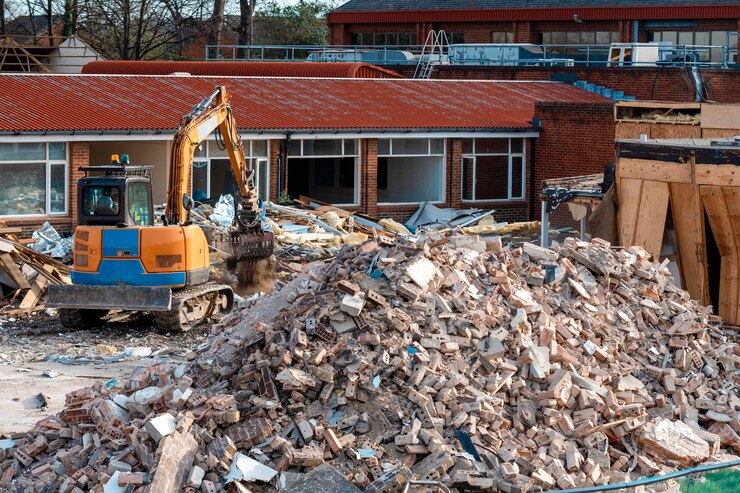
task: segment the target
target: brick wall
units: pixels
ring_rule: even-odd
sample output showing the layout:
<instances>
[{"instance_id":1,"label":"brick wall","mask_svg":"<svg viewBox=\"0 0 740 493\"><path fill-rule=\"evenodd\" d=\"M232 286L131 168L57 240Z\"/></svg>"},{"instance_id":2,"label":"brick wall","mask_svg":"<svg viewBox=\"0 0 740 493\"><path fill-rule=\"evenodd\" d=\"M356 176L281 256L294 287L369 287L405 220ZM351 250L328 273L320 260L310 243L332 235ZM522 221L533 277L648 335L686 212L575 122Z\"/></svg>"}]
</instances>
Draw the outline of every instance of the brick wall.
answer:
<instances>
[{"instance_id":1,"label":"brick wall","mask_svg":"<svg viewBox=\"0 0 740 493\"><path fill-rule=\"evenodd\" d=\"M541 121L542 131L536 144L535 159L535 177L536 193L539 193L542 181L547 179L583 175L603 172L604 165L614 161L614 140L615 130L613 118L613 106L598 104L536 103L535 114ZM539 217L539 209L536 209L536 216Z\"/></svg>"},{"instance_id":2,"label":"brick wall","mask_svg":"<svg viewBox=\"0 0 740 493\"><path fill-rule=\"evenodd\" d=\"M551 74L574 74L577 78L618 90L623 90L625 94L634 96L639 100L695 101L695 93L693 80L684 69L675 67L646 67L624 68L592 67L521 67L441 66L434 71L433 78L442 79L493 80L550 80ZM737 102L740 91L740 71L721 69L702 69L701 71L710 100L718 102L733 103ZM414 67L394 66L390 68L409 76L413 74Z\"/></svg>"},{"instance_id":3,"label":"brick wall","mask_svg":"<svg viewBox=\"0 0 740 493\"><path fill-rule=\"evenodd\" d=\"M490 22L470 22L396 23L334 24L330 25L330 43L335 44L351 44L352 33L371 32L383 33L390 32L417 32L417 43L423 44L427 33L431 30L444 30L450 32L465 33L465 43L491 43L491 32L513 32L515 43L540 43L540 33L552 31L608 31L619 32L619 42L633 42L633 22L630 18L621 20L591 20L581 23L570 21L522 21ZM638 41L648 42L649 32L656 31L730 31L738 29L739 19L698 19L695 27L683 27L645 28L642 20L638 26Z\"/></svg>"},{"instance_id":4,"label":"brick wall","mask_svg":"<svg viewBox=\"0 0 740 493\"><path fill-rule=\"evenodd\" d=\"M280 140L270 140L269 143L269 188L270 186L269 197L271 201L277 203L279 198L279 181L278 162L280 155Z\"/></svg>"}]
</instances>

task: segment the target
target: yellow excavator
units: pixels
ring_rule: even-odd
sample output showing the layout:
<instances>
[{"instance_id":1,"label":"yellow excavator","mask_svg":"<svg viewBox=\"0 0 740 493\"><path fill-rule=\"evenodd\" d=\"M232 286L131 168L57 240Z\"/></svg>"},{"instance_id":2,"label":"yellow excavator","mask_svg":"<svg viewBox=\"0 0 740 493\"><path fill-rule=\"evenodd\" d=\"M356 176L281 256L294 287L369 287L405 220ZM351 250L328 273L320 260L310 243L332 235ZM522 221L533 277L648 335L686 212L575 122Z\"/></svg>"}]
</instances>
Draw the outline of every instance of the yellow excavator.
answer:
<instances>
[{"instance_id":1,"label":"yellow excavator","mask_svg":"<svg viewBox=\"0 0 740 493\"><path fill-rule=\"evenodd\" d=\"M61 323L67 328L99 327L110 310L153 312L158 325L162 330L187 330L200 323L231 311L235 300L232 287L209 281L209 243L203 229L191 221L190 212L194 203L187 193L195 150L216 130L220 133L231 162L231 167L238 190L234 223L226 234L213 239L220 249L230 254L230 264L247 273L259 260L272 256L273 235L262 230L253 170L245 156L226 89L220 86L182 119L172 142L166 206L161 225L154 225L153 207L149 167L129 165L127 156L115 157L110 165L82 167L86 175L78 181L78 221L74 242L74 266L71 274L72 284L50 287L47 306L57 308Z\"/></svg>"}]
</instances>

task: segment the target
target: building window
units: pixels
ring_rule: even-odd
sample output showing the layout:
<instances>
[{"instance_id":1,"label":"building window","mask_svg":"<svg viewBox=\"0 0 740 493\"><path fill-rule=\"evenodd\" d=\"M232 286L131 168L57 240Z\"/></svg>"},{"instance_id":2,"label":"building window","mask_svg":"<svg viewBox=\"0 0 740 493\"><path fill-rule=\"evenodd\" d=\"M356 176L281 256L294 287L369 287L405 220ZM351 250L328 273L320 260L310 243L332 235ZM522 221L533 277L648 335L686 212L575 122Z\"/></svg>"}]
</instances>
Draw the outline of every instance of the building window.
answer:
<instances>
[{"instance_id":1,"label":"building window","mask_svg":"<svg viewBox=\"0 0 740 493\"><path fill-rule=\"evenodd\" d=\"M464 44L465 42L465 33L463 32L448 32L450 33L446 33L446 34L449 44Z\"/></svg>"},{"instance_id":2,"label":"building window","mask_svg":"<svg viewBox=\"0 0 740 493\"><path fill-rule=\"evenodd\" d=\"M416 203L424 201L444 202L444 196L445 168L444 164L445 150L445 139L379 139L378 144L378 171L377 175L378 193L378 203Z\"/></svg>"},{"instance_id":3,"label":"building window","mask_svg":"<svg viewBox=\"0 0 740 493\"><path fill-rule=\"evenodd\" d=\"M363 46L387 46L398 47L415 46L417 43L417 36L415 32L396 32L394 33L353 33L352 36L353 44Z\"/></svg>"},{"instance_id":4,"label":"building window","mask_svg":"<svg viewBox=\"0 0 740 493\"><path fill-rule=\"evenodd\" d=\"M609 45L619 40L619 33L616 31L554 31L550 32L541 32L542 44L549 45L554 45L554 49L547 50L556 53L562 53L577 54L581 52L579 46L586 45Z\"/></svg>"},{"instance_id":5,"label":"building window","mask_svg":"<svg viewBox=\"0 0 740 493\"><path fill-rule=\"evenodd\" d=\"M462 201L494 201L523 200L526 180L525 169L525 152L524 139L491 138L493 139L464 139L462 153Z\"/></svg>"},{"instance_id":6,"label":"building window","mask_svg":"<svg viewBox=\"0 0 740 493\"><path fill-rule=\"evenodd\" d=\"M664 42L669 43L675 46L680 45L693 45L697 47L697 54L699 61L720 62L724 61L725 54L723 49L728 43L728 33L730 36L730 44L733 44L737 39L734 32L720 31L654 31L649 33L649 40L655 42ZM702 49L698 47L708 47L712 45L712 48Z\"/></svg>"},{"instance_id":7,"label":"building window","mask_svg":"<svg viewBox=\"0 0 740 493\"><path fill-rule=\"evenodd\" d=\"M501 32L493 31L491 37L492 43L496 44L500 44L513 43L513 32Z\"/></svg>"},{"instance_id":8,"label":"building window","mask_svg":"<svg viewBox=\"0 0 740 493\"><path fill-rule=\"evenodd\" d=\"M296 198L304 196L320 201L335 204L352 205L359 204L360 200L359 193L360 165L358 141L351 139L328 139L324 140L291 140L288 145L288 194L292 197Z\"/></svg>"},{"instance_id":9,"label":"building window","mask_svg":"<svg viewBox=\"0 0 740 493\"><path fill-rule=\"evenodd\" d=\"M238 188L234 179L230 160L226 149L221 149L216 141L211 141L204 142L195 153L191 178L193 198L195 201L202 202L212 198L217 199L224 194L229 194L236 196ZM258 187L259 199L268 200L269 194L269 175L268 140L252 140L250 141L243 141L245 158L255 172L254 183Z\"/></svg>"},{"instance_id":10,"label":"building window","mask_svg":"<svg viewBox=\"0 0 740 493\"><path fill-rule=\"evenodd\" d=\"M55 142L51 143L0 143L0 216L63 214L67 214L68 168L67 148L65 142Z\"/></svg>"}]
</instances>

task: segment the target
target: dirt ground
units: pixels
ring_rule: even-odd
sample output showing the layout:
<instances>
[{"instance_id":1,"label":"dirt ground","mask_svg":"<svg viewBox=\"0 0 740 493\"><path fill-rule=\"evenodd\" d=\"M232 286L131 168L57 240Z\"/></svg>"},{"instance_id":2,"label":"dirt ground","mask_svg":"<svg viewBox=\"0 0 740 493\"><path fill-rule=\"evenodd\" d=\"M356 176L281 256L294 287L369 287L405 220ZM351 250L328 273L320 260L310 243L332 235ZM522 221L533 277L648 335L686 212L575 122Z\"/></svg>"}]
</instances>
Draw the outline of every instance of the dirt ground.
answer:
<instances>
[{"instance_id":1,"label":"dirt ground","mask_svg":"<svg viewBox=\"0 0 740 493\"><path fill-rule=\"evenodd\" d=\"M91 385L98 381L105 382L113 378L124 379L138 366L148 366L158 361L183 362L187 353L194 350L207 339L208 327L181 333L166 333L158 332L152 319L143 315L112 323L95 330L68 330L61 326L55 317L43 313L22 319L0 318L0 428L0 435L28 430L40 419L58 412L63 408L66 393ZM53 378L42 374L47 370L52 371ZM39 394L43 394L46 405L42 405Z\"/></svg>"}]
</instances>

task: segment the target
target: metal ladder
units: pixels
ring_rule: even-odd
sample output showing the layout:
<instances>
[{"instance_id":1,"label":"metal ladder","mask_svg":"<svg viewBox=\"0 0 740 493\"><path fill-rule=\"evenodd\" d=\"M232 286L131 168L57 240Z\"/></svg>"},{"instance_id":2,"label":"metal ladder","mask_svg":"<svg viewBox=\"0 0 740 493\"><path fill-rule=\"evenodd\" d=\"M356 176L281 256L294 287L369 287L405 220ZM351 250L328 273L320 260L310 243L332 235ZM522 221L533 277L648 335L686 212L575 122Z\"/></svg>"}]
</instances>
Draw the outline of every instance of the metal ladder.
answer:
<instances>
[{"instance_id":1,"label":"metal ladder","mask_svg":"<svg viewBox=\"0 0 740 493\"><path fill-rule=\"evenodd\" d=\"M436 31L432 30L428 34L417 64L413 78L418 79L426 80L430 79L436 65L441 64L442 57L448 55L450 46L447 36L444 30ZM435 62L435 56L439 58Z\"/></svg>"}]
</instances>

